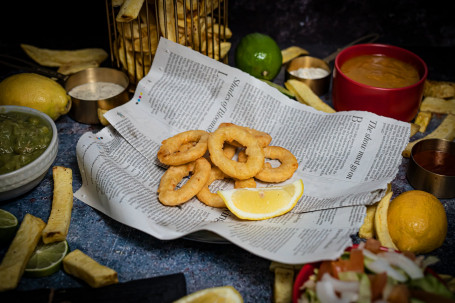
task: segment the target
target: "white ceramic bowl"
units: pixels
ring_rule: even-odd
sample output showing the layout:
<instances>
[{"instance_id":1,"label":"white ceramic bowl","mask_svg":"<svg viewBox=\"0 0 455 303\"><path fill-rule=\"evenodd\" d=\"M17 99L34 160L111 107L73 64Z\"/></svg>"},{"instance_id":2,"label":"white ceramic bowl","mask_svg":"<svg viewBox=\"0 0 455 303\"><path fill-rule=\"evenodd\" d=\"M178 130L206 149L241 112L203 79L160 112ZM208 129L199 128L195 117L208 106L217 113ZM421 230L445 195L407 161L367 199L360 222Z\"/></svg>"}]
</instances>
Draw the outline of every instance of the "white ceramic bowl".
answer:
<instances>
[{"instance_id":1,"label":"white ceramic bowl","mask_svg":"<svg viewBox=\"0 0 455 303\"><path fill-rule=\"evenodd\" d=\"M32 108L20 106L13 106L7 105L5 106L0 106L0 113L11 112L21 112L35 115L40 117L47 122L52 129L53 136L49 145L45 151L35 160L23 167L14 171L4 174L0 174L0 201L11 199L19 196L29 191L39 184L46 174L49 168L53 163L57 155L58 147L58 135L56 126L53 120L47 115L39 111Z\"/></svg>"}]
</instances>

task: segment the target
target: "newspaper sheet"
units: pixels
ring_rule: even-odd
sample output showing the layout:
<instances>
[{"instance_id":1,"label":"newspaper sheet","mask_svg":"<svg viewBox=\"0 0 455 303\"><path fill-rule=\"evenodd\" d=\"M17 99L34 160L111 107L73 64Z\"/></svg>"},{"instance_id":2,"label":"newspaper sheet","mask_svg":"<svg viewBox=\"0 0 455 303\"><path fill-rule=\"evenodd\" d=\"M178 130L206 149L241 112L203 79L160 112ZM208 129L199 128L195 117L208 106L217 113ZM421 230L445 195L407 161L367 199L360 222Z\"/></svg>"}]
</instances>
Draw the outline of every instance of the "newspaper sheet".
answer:
<instances>
[{"instance_id":1,"label":"newspaper sheet","mask_svg":"<svg viewBox=\"0 0 455 303\"><path fill-rule=\"evenodd\" d=\"M410 124L366 112L351 111L331 114L323 113L289 98L264 82L236 69L202 55L162 37L149 74L139 82L133 97L129 102L108 112L105 116L112 125L95 134L86 132L77 143L77 158L84 185L74 194L78 199L118 221L161 239L176 239L203 230L209 231L259 256L282 263L295 264L335 258L351 243L350 235L355 234L363 222L366 206L379 201L387 187L396 175L402 159L401 154L409 140ZM304 194L292 211L282 216L262 221L244 221L237 218L227 210L208 207L195 198L178 207L163 206L158 200L157 190L161 177L166 169L157 161L156 154L163 140L183 131L197 129L213 132L222 121L250 127L269 133L273 138L271 144L289 149L298 159L299 167L290 182L300 178L304 184ZM212 186L216 188L228 188L233 185L226 182L215 182ZM258 186L270 186L259 182Z\"/></svg>"}]
</instances>

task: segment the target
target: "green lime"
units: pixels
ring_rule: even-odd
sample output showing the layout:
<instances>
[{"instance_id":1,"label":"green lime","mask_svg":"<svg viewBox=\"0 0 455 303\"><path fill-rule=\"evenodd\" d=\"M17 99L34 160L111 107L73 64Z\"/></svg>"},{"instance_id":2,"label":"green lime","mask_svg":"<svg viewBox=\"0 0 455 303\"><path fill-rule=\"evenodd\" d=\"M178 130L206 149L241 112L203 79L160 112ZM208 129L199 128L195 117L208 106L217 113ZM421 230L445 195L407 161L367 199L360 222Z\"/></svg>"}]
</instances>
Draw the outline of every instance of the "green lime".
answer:
<instances>
[{"instance_id":1,"label":"green lime","mask_svg":"<svg viewBox=\"0 0 455 303\"><path fill-rule=\"evenodd\" d=\"M16 231L18 226L18 221L16 217L11 213L2 209L0 209L0 243L5 243L12 239L15 234Z\"/></svg>"},{"instance_id":2,"label":"green lime","mask_svg":"<svg viewBox=\"0 0 455 303\"><path fill-rule=\"evenodd\" d=\"M56 272L60 269L62 265L62 261L69 251L69 247L67 241L65 240L63 241L46 244L40 241L33 253L26 266L24 274L29 277L42 277L50 275Z\"/></svg>"},{"instance_id":3,"label":"green lime","mask_svg":"<svg viewBox=\"0 0 455 303\"><path fill-rule=\"evenodd\" d=\"M280 71L282 64L282 55L281 50L274 39L267 35L259 33L252 33L242 37L235 51L235 63L237 67L243 71L248 73L256 78L268 80L273 80Z\"/></svg>"},{"instance_id":4,"label":"green lime","mask_svg":"<svg viewBox=\"0 0 455 303\"><path fill-rule=\"evenodd\" d=\"M284 87L280 85L275 83L268 80L262 80L271 86L277 89L282 93L289 97L290 98L295 99L295 94Z\"/></svg>"}]
</instances>

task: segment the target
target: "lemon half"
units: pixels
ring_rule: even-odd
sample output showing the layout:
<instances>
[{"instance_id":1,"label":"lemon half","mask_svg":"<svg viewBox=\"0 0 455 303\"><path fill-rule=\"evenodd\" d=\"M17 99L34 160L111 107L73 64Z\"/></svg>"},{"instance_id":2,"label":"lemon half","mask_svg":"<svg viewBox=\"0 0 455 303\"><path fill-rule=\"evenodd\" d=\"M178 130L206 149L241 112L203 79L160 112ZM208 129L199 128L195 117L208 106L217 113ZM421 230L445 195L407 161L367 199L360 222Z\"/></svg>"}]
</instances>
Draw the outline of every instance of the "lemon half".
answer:
<instances>
[{"instance_id":1,"label":"lemon half","mask_svg":"<svg viewBox=\"0 0 455 303\"><path fill-rule=\"evenodd\" d=\"M263 220L282 215L290 211L297 203L303 194L304 186L303 181L300 179L287 185L263 188L242 188L218 191L218 194L221 196L229 210L239 218L249 220Z\"/></svg>"},{"instance_id":2,"label":"lemon half","mask_svg":"<svg viewBox=\"0 0 455 303\"><path fill-rule=\"evenodd\" d=\"M231 286L222 286L218 287L214 287L200 290L190 294L174 302L175 303L211 303L215 302L220 303L243 303L243 299L239 292L235 288Z\"/></svg>"}]
</instances>

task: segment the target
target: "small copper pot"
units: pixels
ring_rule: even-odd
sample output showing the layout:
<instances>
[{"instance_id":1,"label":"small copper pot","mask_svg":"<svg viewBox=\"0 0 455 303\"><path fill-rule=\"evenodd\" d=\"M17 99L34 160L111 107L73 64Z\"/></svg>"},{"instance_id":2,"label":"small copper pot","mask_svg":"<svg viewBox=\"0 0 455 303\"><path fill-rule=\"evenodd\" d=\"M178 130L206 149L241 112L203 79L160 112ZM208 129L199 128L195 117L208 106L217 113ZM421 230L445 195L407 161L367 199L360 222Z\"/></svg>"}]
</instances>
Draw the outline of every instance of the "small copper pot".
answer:
<instances>
[{"instance_id":1,"label":"small copper pot","mask_svg":"<svg viewBox=\"0 0 455 303\"><path fill-rule=\"evenodd\" d=\"M412 149L409 164L407 171L407 178L411 186L417 189L425 191L434 195L438 198L451 198L455 197L455 142L441 139L425 139L415 144Z\"/></svg>"},{"instance_id":2,"label":"small copper pot","mask_svg":"<svg viewBox=\"0 0 455 303\"><path fill-rule=\"evenodd\" d=\"M85 100L72 97L72 105L69 113L70 117L79 122L87 124L99 124L100 122L98 114L98 110L110 110L129 101L129 91L128 93L129 80L126 74L118 70L111 68L98 67L94 68L89 68L78 72L70 76L65 82L65 88L67 92L70 92L73 88L83 84L94 82L106 82L118 84L124 88L120 93L110 98L95 100Z\"/></svg>"}]
</instances>

